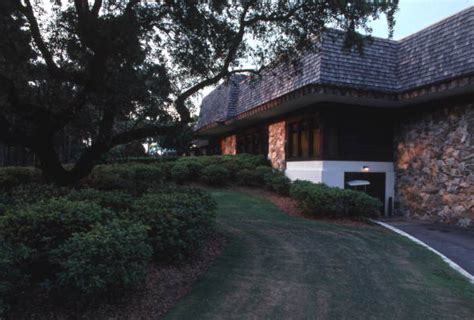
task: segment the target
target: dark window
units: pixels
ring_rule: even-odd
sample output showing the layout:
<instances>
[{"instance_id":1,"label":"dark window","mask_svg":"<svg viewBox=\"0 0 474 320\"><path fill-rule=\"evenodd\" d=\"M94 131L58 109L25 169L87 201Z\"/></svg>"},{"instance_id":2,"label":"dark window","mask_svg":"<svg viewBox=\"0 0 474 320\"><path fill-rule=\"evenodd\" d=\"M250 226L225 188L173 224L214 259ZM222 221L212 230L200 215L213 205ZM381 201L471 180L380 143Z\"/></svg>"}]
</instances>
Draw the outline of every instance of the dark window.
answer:
<instances>
[{"instance_id":1,"label":"dark window","mask_svg":"<svg viewBox=\"0 0 474 320\"><path fill-rule=\"evenodd\" d=\"M248 130L242 132L237 134L237 153L241 153L258 154L266 155L268 152L268 131L267 127L261 127Z\"/></svg>"},{"instance_id":2,"label":"dark window","mask_svg":"<svg viewBox=\"0 0 474 320\"><path fill-rule=\"evenodd\" d=\"M320 145L321 147L320 138L321 139L319 125L317 119L304 119L288 123L288 159L302 159L300 160L309 159L318 159L320 156Z\"/></svg>"}]
</instances>

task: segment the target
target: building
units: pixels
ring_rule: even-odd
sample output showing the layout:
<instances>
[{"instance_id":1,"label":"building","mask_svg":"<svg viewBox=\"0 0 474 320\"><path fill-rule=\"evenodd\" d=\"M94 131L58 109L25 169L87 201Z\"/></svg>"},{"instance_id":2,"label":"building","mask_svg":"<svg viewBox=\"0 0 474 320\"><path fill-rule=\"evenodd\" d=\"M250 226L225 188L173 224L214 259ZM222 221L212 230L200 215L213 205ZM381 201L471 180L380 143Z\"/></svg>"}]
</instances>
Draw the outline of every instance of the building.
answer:
<instances>
[{"instance_id":1,"label":"building","mask_svg":"<svg viewBox=\"0 0 474 320\"><path fill-rule=\"evenodd\" d=\"M383 200L385 214L397 213L438 219L468 225L474 214L474 6L399 41L376 38L365 46L363 55L342 50L343 44L342 34L334 30L326 32L318 42L319 52L304 54L296 67L282 66L272 70L256 80L243 76L235 76L219 86L203 99L200 116L196 129L199 136L208 138L208 151L226 154L255 153L267 155L273 166L283 171L292 179L305 179L343 188L348 187L350 181L359 180L368 181L367 192Z\"/></svg>"}]
</instances>

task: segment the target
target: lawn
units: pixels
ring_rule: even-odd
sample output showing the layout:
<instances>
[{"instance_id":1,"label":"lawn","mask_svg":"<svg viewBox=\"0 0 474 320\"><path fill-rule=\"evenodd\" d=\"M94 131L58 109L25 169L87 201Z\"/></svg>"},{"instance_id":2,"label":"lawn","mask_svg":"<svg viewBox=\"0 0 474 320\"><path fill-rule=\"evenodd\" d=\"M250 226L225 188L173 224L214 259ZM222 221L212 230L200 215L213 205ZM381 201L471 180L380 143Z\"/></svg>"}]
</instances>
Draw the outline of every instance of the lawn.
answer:
<instances>
[{"instance_id":1,"label":"lawn","mask_svg":"<svg viewBox=\"0 0 474 320\"><path fill-rule=\"evenodd\" d=\"M424 319L474 319L474 286L470 284L429 251L403 238L377 227L346 226L287 216L270 203L243 193L221 191L212 193L219 205L218 213L218 229L228 236L228 243L223 253L205 275L183 299L167 314L166 319Z\"/></svg>"}]
</instances>

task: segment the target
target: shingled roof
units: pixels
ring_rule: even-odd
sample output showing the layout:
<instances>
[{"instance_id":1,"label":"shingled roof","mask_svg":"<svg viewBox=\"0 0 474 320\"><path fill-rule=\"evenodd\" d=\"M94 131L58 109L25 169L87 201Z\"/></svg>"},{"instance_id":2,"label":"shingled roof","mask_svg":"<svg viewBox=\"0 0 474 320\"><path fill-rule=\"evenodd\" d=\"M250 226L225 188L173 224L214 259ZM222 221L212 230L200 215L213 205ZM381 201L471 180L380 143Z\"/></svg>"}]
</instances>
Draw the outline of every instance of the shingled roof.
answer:
<instances>
[{"instance_id":1,"label":"shingled roof","mask_svg":"<svg viewBox=\"0 0 474 320\"><path fill-rule=\"evenodd\" d=\"M364 46L364 54L343 50L343 33L332 29L322 35L319 45L319 50L315 53L309 53L302 56L297 72L288 72L288 66L282 66L266 72L256 81L244 76L235 76L225 83L219 86L203 99L197 130L216 122L225 121L279 97L308 85L326 85L392 94L396 94L434 83L474 73L474 6L473 6L399 41L377 38Z\"/></svg>"}]
</instances>

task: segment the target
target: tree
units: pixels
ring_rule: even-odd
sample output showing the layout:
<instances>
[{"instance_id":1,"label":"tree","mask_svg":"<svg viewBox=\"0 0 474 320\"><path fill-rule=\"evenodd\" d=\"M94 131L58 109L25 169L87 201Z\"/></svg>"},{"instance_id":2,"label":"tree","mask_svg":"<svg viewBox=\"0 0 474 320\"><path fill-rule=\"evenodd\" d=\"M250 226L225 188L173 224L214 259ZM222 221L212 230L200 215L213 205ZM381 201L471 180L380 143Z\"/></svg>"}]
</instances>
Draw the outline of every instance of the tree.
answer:
<instances>
[{"instance_id":1,"label":"tree","mask_svg":"<svg viewBox=\"0 0 474 320\"><path fill-rule=\"evenodd\" d=\"M237 73L256 73L264 67L297 56L302 50L314 50L314 39L330 24L346 31L346 47L360 45L361 39L356 30L363 28L370 32L367 21L385 12L391 31L394 24L393 17L398 1L358 1L332 0L296 1L276 0L272 1L246 0L234 2L220 0L202 1L80 0L1 0L0 8L0 140L9 144L27 147L36 154L44 174L54 182L64 184L71 183L87 175L102 155L114 146L161 135L174 135L191 122L191 98L202 89ZM72 169L68 171L63 168L53 142L56 135L66 129L76 133L87 145Z\"/></svg>"}]
</instances>

